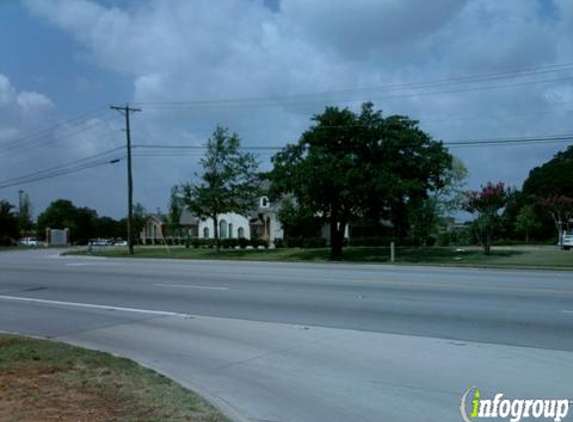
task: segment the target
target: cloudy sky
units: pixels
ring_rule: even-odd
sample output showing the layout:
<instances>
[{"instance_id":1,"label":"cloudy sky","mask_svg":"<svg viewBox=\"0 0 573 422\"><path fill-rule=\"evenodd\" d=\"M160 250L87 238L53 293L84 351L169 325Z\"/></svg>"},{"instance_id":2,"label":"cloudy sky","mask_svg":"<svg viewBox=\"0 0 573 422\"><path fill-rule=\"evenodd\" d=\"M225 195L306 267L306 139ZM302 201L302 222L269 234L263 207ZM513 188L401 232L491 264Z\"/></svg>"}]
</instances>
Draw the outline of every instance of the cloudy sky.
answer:
<instances>
[{"instance_id":1,"label":"cloudy sky","mask_svg":"<svg viewBox=\"0 0 573 422\"><path fill-rule=\"evenodd\" d=\"M278 147L297 140L312 115L332 104L357 110L362 101L372 100L385 115L405 114L420 121L421 128L445 142L485 139L537 137L573 133L573 2L569 0L216 0L8 0L0 2L0 187L0 196L16 204L20 188L30 195L36 214L56 198L68 198L78 205L95 208L100 215L123 216L126 211L126 160L110 165L111 160L124 157L123 117L108 105L133 103L143 110L131 116L133 144L201 146L218 123L238 132L246 146ZM470 172L468 188L476 188L492 179L520 187L529 170L569 145L563 142L495 146L451 147L451 151L463 160ZM196 170L201 150L146 149L138 146L134 151L135 199L151 211L165 207L171 186L190 179ZM22 185L27 180L57 173L61 176ZM270 151L261 151L262 167L268 167ZM67 171L92 166L96 167L77 172Z\"/></svg>"}]
</instances>

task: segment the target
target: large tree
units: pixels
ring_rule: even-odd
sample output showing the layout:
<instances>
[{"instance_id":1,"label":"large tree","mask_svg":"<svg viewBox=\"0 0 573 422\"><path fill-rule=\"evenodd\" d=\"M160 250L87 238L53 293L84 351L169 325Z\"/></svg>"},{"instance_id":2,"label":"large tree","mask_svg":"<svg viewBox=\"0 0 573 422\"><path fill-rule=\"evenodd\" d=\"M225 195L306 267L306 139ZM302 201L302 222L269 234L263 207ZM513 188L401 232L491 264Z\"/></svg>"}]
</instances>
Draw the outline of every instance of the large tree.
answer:
<instances>
[{"instance_id":1,"label":"large tree","mask_svg":"<svg viewBox=\"0 0 573 422\"><path fill-rule=\"evenodd\" d=\"M5 200L0 200L0 245L5 246L11 245L13 240L15 240L19 237L18 222L17 216L14 212L14 206Z\"/></svg>"},{"instance_id":2,"label":"large tree","mask_svg":"<svg viewBox=\"0 0 573 422\"><path fill-rule=\"evenodd\" d=\"M96 222L98 217L96 211L85 207L78 208L70 200L59 199L51 203L38 217L38 235L43 238L46 228L57 229L62 229L69 228L71 240L75 243L84 244L88 242L90 238L94 237L96 232Z\"/></svg>"},{"instance_id":3,"label":"large tree","mask_svg":"<svg viewBox=\"0 0 573 422\"><path fill-rule=\"evenodd\" d=\"M499 213L506 205L511 194L511 189L506 187L502 181L495 184L489 182L478 191L469 191L467 194L468 199L464 206L465 210L471 213L477 213L477 218L474 223L476 234L482 245L486 255L490 255L492 241L496 226L499 222Z\"/></svg>"},{"instance_id":4,"label":"large tree","mask_svg":"<svg viewBox=\"0 0 573 422\"><path fill-rule=\"evenodd\" d=\"M436 142L418 127L418 123L404 116L391 116L383 119L381 111L374 111L372 103L365 103L360 113L328 106L323 113L313 117L314 123L301 137L298 143L286 147L273 157L274 170L270 174L273 196L289 193L293 194L299 207L305 208L313 215L320 216L329 226L330 234L331 260L341 260L345 231L350 221L363 216L377 224L382 217L390 217L401 234L408 230L407 208L415 200L428 197L428 193L443 186L445 171L451 168L452 158L441 142Z\"/></svg>"},{"instance_id":5,"label":"large tree","mask_svg":"<svg viewBox=\"0 0 573 422\"><path fill-rule=\"evenodd\" d=\"M529 243L530 235L531 232L539 227L539 223L536 216L534 208L532 205L524 205L520 210L516 217L515 226L515 231L521 232L525 234L525 239L526 243Z\"/></svg>"},{"instance_id":6,"label":"large tree","mask_svg":"<svg viewBox=\"0 0 573 422\"><path fill-rule=\"evenodd\" d=\"M531 170L527 178L524 182L522 191L525 195L539 197L548 197L556 195L573 195L573 160L573 146L569 146L565 151L558 152L552 159L542 165Z\"/></svg>"},{"instance_id":7,"label":"large tree","mask_svg":"<svg viewBox=\"0 0 573 422\"><path fill-rule=\"evenodd\" d=\"M553 158L542 165L532 169L524 182L522 190L523 196L523 203L533 205L536 213L536 217L542 227L535 231L540 238L549 238L553 236L555 222L552 213L547 211L552 207L543 203L542 199L548 199L562 196L569 197L573 197L573 154L573 146L569 146L566 150L557 153Z\"/></svg>"},{"instance_id":8,"label":"large tree","mask_svg":"<svg viewBox=\"0 0 573 422\"><path fill-rule=\"evenodd\" d=\"M235 133L230 134L228 129L218 126L207 142L205 155L200 162L203 170L201 174L195 174L200 180L196 183L186 183L179 187L181 199L189 210L200 218L211 218L214 224L214 235L217 251L220 249L219 232L219 215L231 212L243 214L253 209L256 200L260 193L259 187L258 162L255 156L251 153L242 151L239 136Z\"/></svg>"},{"instance_id":9,"label":"large tree","mask_svg":"<svg viewBox=\"0 0 573 422\"><path fill-rule=\"evenodd\" d=\"M180 237L182 233L182 227L180 223L181 218L184 208L184 204L180 197L178 187L174 186L171 190L170 197L168 205L168 215L166 219L171 232L174 236Z\"/></svg>"},{"instance_id":10,"label":"large tree","mask_svg":"<svg viewBox=\"0 0 573 422\"><path fill-rule=\"evenodd\" d=\"M544 207L551 217L557 230L558 236L558 242L561 248L563 248L563 231L568 223L573 220L573 198L563 195L555 195L553 196L539 199L539 203Z\"/></svg>"}]
</instances>

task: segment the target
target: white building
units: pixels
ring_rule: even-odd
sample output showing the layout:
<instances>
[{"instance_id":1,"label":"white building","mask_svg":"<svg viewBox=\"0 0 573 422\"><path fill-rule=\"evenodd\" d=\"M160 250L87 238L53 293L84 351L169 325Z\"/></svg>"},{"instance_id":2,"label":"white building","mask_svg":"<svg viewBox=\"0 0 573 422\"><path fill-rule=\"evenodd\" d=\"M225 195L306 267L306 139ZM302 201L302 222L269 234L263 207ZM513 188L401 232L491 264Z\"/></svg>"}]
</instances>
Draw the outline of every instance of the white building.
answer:
<instances>
[{"instance_id":1,"label":"white building","mask_svg":"<svg viewBox=\"0 0 573 422\"><path fill-rule=\"evenodd\" d=\"M242 215L235 213L227 213L218 216L219 239L235 239L244 238L248 239L259 238L267 241L272 244L275 239L284 239L284 231L278 219L278 208L272 205L267 197L263 196L259 200L256 208L248 215ZM210 239L214 238L214 223L212 218L198 221L198 230L197 237L203 239ZM182 219L188 219L186 212L182 214Z\"/></svg>"},{"instance_id":2,"label":"white building","mask_svg":"<svg viewBox=\"0 0 573 422\"><path fill-rule=\"evenodd\" d=\"M244 216L234 213L225 213L218 216L219 239L224 239L243 238L250 239L251 235L249 219ZM214 238L215 229L212 217L207 219L198 221L198 238L205 239L209 239Z\"/></svg>"},{"instance_id":3,"label":"white building","mask_svg":"<svg viewBox=\"0 0 573 422\"><path fill-rule=\"evenodd\" d=\"M272 205L267 197L263 196L259 200L256 207L246 215L242 215L235 213L225 213L218 216L217 224L219 232L219 239L261 239L267 241L271 247L275 240L284 238L284 232L278 217L278 206ZM199 219L188 210L184 210L180 218L180 228L174 231L165 222L159 215L150 215L140 234L142 244L155 244L170 241L181 244L186 238L214 239L215 235L213 218Z\"/></svg>"}]
</instances>

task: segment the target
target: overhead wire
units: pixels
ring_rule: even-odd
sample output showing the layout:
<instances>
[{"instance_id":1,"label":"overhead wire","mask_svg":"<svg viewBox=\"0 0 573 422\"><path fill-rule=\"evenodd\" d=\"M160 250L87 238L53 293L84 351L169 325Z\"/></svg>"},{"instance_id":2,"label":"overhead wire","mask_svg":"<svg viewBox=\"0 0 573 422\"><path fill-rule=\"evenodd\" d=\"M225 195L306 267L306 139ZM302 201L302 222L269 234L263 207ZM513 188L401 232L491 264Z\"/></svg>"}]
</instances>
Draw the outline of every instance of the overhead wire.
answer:
<instances>
[{"instance_id":1,"label":"overhead wire","mask_svg":"<svg viewBox=\"0 0 573 422\"><path fill-rule=\"evenodd\" d=\"M289 106L329 101L335 101L332 96L357 95L367 94L371 95L388 94L371 100L398 98L413 96L440 95L479 90L498 89L559 82L573 79L573 76L548 79L522 80L552 73L561 73L573 71L573 63L560 64L486 74L465 76L447 79L372 87L348 88L322 92L262 98L244 98L198 101L146 102L133 103L141 106L161 108L194 108L230 106L248 107L252 106L259 107L279 105ZM84 125L90 120L102 116L109 109L100 107L42 130L23 135L17 138L0 142L0 146L5 151L28 152L54 141L50 134L59 129L67 136L75 135L94 128ZM6 180L0 182L0 188L49 178L108 163L103 157L124 147L120 147L69 163ZM524 137L450 141L442 144L454 148L513 145L511 146L565 142L570 142L573 135L561 134ZM172 157L200 153L204 150L206 146L171 145L163 144L135 144L133 155L143 157ZM256 151L261 154L274 153L283 147L259 146L243 146L243 150ZM502 81L509 78L522 79L510 83L483 85L487 83ZM100 120L105 123L111 121L110 116ZM363 99L347 99L343 101L363 101ZM414 90L427 90L420 92L410 92Z\"/></svg>"},{"instance_id":2,"label":"overhead wire","mask_svg":"<svg viewBox=\"0 0 573 422\"><path fill-rule=\"evenodd\" d=\"M568 72L573 70L573 63L568 63L542 67L509 71L492 74L478 75L415 83L410 83L364 88L354 88L303 94L295 94L287 96L237 98L233 99L159 102L137 102L138 105L147 107L166 108L198 108L228 106L256 106L291 105L320 102L331 100L331 96L337 95L370 94L397 91L406 91L425 89L440 88L465 84L473 84L507 79L511 77L518 78L523 78L541 75L549 73ZM557 82L572 79L573 77L569 77L526 81L508 84L459 88L454 90L388 95L377 99L400 98L415 95L437 95L485 89L495 89L545 83ZM364 98L347 100L348 101L364 101ZM372 100L377 98L368 98Z\"/></svg>"},{"instance_id":3,"label":"overhead wire","mask_svg":"<svg viewBox=\"0 0 573 422\"><path fill-rule=\"evenodd\" d=\"M125 149L125 147L118 147L104 151L76 160L56 166L8 179L2 180L0 182L0 188L4 188L51 178L88 168L95 164L104 163L108 163L111 161L109 156L121 150ZM113 158L117 159L117 154ZM121 156L123 159L123 154Z\"/></svg>"},{"instance_id":4,"label":"overhead wire","mask_svg":"<svg viewBox=\"0 0 573 422\"><path fill-rule=\"evenodd\" d=\"M459 148L463 147L488 145L489 146L518 145L570 142L573 140L573 134L559 134L555 135L528 136L516 137L489 138L458 140L442 142L443 146ZM171 155L176 156L183 151L195 151L200 152L207 149L206 145L163 144L162 144L133 144L134 151L143 150L148 156L160 153L164 156ZM239 149L247 151L278 151L284 148L280 146L243 146ZM143 155L141 151L135 154ZM403 143L402 146L407 146L407 143Z\"/></svg>"},{"instance_id":5,"label":"overhead wire","mask_svg":"<svg viewBox=\"0 0 573 422\"><path fill-rule=\"evenodd\" d=\"M51 133L59 128L68 126L72 127L76 125L81 124L86 120L99 116L109 111L106 107L100 107L99 108L86 112L58 123L42 129L24 134L12 139L0 141L0 147L5 148L11 145L18 145L31 139L40 137L42 138Z\"/></svg>"}]
</instances>

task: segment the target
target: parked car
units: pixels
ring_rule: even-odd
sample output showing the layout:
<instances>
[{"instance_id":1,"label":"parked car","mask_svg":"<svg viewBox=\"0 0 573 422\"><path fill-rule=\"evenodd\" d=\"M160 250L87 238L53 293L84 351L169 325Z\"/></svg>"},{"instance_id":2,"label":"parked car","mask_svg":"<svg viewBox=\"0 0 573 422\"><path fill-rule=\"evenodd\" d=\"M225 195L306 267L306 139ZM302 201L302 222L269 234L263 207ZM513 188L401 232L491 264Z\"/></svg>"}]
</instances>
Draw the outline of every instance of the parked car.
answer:
<instances>
[{"instance_id":1,"label":"parked car","mask_svg":"<svg viewBox=\"0 0 573 422\"><path fill-rule=\"evenodd\" d=\"M113 243L114 246L120 246L118 247L128 246L128 242L125 240L119 240Z\"/></svg>"},{"instance_id":2,"label":"parked car","mask_svg":"<svg viewBox=\"0 0 573 422\"><path fill-rule=\"evenodd\" d=\"M34 237L26 237L21 239L20 239L19 243L20 245L31 246L38 246L39 244L38 240Z\"/></svg>"},{"instance_id":3,"label":"parked car","mask_svg":"<svg viewBox=\"0 0 573 422\"><path fill-rule=\"evenodd\" d=\"M99 238L97 239L90 239L89 243L87 244L90 246L112 246L113 244L113 242L112 241L108 239L103 239Z\"/></svg>"},{"instance_id":4,"label":"parked car","mask_svg":"<svg viewBox=\"0 0 573 422\"><path fill-rule=\"evenodd\" d=\"M573 232L564 232L562 235L562 246L564 250L568 250L572 248L573 246Z\"/></svg>"}]
</instances>

